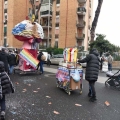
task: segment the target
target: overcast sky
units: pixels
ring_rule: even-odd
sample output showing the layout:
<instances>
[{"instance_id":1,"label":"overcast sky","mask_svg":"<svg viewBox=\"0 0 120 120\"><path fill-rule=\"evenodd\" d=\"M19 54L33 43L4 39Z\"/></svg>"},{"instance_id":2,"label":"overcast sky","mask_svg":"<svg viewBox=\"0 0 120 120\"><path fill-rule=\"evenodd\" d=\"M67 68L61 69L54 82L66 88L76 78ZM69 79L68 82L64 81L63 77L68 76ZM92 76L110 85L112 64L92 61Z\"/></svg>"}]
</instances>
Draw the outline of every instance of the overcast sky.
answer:
<instances>
[{"instance_id":1,"label":"overcast sky","mask_svg":"<svg viewBox=\"0 0 120 120\"><path fill-rule=\"evenodd\" d=\"M110 41L111 44L112 42L112 44L120 46L120 0L103 0L102 8L101 11L98 22L96 30L96 33L103 34L105 34L106 35L106 39ZM98 0L94 0L93 9L93 17L94 19L94 15L98 2Z\"/></svg>"}]
</instances>

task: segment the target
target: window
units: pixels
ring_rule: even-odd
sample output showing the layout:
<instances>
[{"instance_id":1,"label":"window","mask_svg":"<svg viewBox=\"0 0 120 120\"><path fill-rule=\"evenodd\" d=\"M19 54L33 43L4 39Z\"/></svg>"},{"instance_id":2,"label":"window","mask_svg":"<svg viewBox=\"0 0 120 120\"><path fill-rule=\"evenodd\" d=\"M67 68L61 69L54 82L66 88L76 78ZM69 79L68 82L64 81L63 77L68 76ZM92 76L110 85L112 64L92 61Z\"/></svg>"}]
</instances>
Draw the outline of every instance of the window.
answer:
<instances>
[{"instance_id":1,"label":"window","mask_svg":"<svg viewBox=\"0 0 120 120\"><path fill-rule=\"evenodd\" d=\"M8 39L4 38L4 47L8 46L7 45L7 40Z\"/></svg>"},{"instance_id":2,"label":"window","mask_svg":"<svg viewBox=\"0 0 120 120\"><path fill-rule=\"evenodd\" d=\"M56 16L60 15L60 11L57 11L56 14Z\"/></svg>"},{"instance_id":3,"label":"window","mask_svg":"<svg viewBox=\"0 0 120 120\"><path fill-rule=\"evenodd\" d=\"M7 34L7 27L4 27L4 36L8 35Z\"/></svg>"},{"instance_id":4,"label":"window","mask_svg":"<svg viewBox=\"0 0 120 120\"><path fill-rule=\"evenodd\" d=\"M56 23L56 27L59 27L59 23Z\"/></svg>"},{"instance_id":5,"label":"window","mask_svg":"<svg viewBox=\"0 0 120 120\"><path fill-rule=\"evenodd\" d=\"M56 0L56 4L60 4L60 0Z\"/></svg>"},{"instance_id":6,"label":"window","mask_svg":"<svg viewBox=\"0 0 120 120\"><path fill-rule=\"evenodd\" d=\"M57 34L55 34L55 38L59 38L59 35Z\"/></svg>"},{"instance_id":7,"label":"window","mask_svg":"<svg viewBox=\"0 0 120 120\"><path fill-rule=\"evenodd\" d=\"M4 9L4 13L7 13L7 9Z\"/></svg>"},{"instance_id":8,"label":"window","mask_svg":"<svg viewBox=\"0 0 120 120\"><path fill-rule=\"evenodd\" d=\"M58 41L55 41L55 47L59 48L58 47Z\"/></svg>"}]
</instances>

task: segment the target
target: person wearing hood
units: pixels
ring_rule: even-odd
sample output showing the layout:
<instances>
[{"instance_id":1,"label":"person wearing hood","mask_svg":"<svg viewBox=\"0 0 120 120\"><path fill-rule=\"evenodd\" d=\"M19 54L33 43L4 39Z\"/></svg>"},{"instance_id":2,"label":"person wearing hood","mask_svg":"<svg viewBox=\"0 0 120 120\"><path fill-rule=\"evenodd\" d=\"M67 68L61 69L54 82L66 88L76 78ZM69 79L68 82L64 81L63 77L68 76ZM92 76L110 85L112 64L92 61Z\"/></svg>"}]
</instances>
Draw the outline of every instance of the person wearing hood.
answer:
<instances>
[{"instance_id":1,"label":"person wearing hood","mask_svg":"<svg viewBox=\"0 0 120 120\"><path fill-rule=\"evenodd\" d=\"M1 61L0 62L0 108L1 108L0 112L2 113L0 115L1 119L0 117L1 120L5 120L5 116L6 104L6 95L12 93L16 92L15 91L14 85L13 84L10 78L6 72L5 71L4 63Z\"/></svg>"},{"instance_id":2,"label":"person wearing hood","mask_svg":"<svg viewBox=\"0 0 120 120\"><path fill-rule=\"evenodd\" d=\"M87 63L86 69L85 78L89 83L89 91L88 95L90 98L90 100L88 101L93 102L97 100L96 98L95 83L97 81L99 72L99 68L100 66L99 65L100 61L99 54L97 50L97 48L96 50L95 48L91 50L89 55L85 56L87 57L81 60L78 60L79 63Z\"/></svg>"},{"instance_id":3,"label":"person wearing hood","mask_svg":"<svg viewBox=\"0 0 120 120\"><path fill-rule=\"evenodd\" d=\"M1 60L4 64L5 66L5 70L8 74L9 71L8 62L8 55L5 51L5 47L4 49L3 47L0 53L0 62Z\"/></svg>"},{"instance_id":4,"label":"person wearing hood","mask_svg":"<svg viewBox=\"0 0 120 120\"><path fill-rule=\"evenodd\" d=\"M8 57L9 69L9 73L12 74L14 69L14 67L16 64L16 59L15 55L13 51L9 51L9 53L10 53Z\"/></svg>"}]
</instances>

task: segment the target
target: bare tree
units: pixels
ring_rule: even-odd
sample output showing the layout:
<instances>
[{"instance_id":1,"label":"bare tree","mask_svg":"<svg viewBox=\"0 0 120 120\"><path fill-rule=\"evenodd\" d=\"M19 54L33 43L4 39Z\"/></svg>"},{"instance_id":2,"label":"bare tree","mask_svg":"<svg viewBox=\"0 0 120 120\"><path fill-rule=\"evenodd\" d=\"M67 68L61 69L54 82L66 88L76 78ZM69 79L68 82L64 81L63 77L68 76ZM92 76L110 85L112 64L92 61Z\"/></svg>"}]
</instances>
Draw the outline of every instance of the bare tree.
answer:
<instances>
[{"instance_id":1,"label":"bare tree","mask_svg":"<svg viewBox=\"0 0 120 120\"><path fill-rule=\"evenodd\" d=\"M92 21L91 34L90 32L91 36L91 42L94 41L95 34L95 30L97 25L98 20L101 9L103 1L104 0L98 0L98 4L97 8L95 12L95 16L93 22Z\"/></svg>"},{"instance_id":2,"label":"bare tree","mask_svg":"<svg viewBox=\"0 0 120 120\"><path fill-rule=\"evenodd\" d=\"M37 18L38 20L38 14L40 10L42 2L44 1L42 0L40 0L40 3L39 3L37 11L35 13L36 8L35 4L35 0L30 0L30 1L32 8L32 14L36 15L35 16L35 22Z\"/></svg>"}]
</instances>

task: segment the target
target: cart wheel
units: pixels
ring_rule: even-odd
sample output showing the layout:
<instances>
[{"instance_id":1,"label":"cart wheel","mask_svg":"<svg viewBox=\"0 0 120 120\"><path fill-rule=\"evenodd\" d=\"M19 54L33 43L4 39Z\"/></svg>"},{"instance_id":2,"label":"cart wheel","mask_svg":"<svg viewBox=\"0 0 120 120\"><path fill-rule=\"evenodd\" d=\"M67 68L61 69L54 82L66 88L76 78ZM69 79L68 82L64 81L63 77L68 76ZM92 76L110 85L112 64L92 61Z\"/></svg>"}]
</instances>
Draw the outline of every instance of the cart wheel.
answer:
<instances>
[{"instance_id":1,"label":"cart wheel","mask_svg":"<svg viewBox=\"0 0 120 120\"><path fill-rule=\"evenodd\" d=\"M80 90L80 96L82 94L82 90Z\"/></svg>"},{"instance_id":2,"label":"cart wheel","mask_svg":"<svg viewBox=\"0 0 120 120\"><path fill-rule=\"evenodd\" d=\"M58 87L59 87L58 83L57 86Z\"/></svg>"},{"instance_id":3,"label":"cart wheel","mask_svg":"<svg viewBox=\"0 0 120 120\"><path fill-rule=\"evenodd\" d=\"M71 95L71 92L69 90L68 95Z\"/></svg>"},{"instance_id":4,"label":"cart wheel","mask_svg":"<svg viewBox=\"0 0 120 120\"><path fill-rule=\"evenodd\" d=\"M105 84L106 87L110 87L110 86L106 81Z\"/></svg>"}]
</instances>

